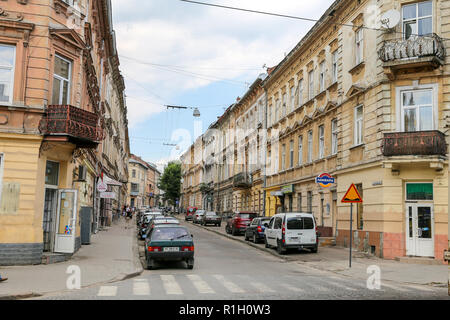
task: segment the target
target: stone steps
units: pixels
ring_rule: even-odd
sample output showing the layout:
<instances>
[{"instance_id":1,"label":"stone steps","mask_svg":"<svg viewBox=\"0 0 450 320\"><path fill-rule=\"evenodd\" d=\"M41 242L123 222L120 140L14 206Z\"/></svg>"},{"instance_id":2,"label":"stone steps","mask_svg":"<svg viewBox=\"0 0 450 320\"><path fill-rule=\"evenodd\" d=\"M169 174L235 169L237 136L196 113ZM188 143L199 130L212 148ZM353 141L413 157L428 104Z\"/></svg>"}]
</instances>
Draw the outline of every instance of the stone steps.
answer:
<instances>
[{"instance_id":1,"label":"stone steps","mask_svg":"<svg viewBox=\"0 0 450 320\"><path fill-rule=\"evenodd\" d=\"M435 258L419 257L396 257L395 260L404 263L415 264L434 265L442 265L443 263L442 261L434 259Z\"/></svg>"}]
</instances>

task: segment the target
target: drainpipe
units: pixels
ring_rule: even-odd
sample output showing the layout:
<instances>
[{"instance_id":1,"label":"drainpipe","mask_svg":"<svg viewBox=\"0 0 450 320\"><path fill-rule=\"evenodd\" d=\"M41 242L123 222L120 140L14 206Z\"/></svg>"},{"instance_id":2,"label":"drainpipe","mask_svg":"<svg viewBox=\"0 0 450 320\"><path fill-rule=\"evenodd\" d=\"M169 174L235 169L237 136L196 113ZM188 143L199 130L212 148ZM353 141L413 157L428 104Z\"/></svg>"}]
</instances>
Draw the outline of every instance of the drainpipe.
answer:
<instances>
[{"instance_id":1,"label":"drainpipe","mask_svg":"<svg viewBox=\"0 0 450 320\"><path fill-rule=\"evenodd\" d=\"M264 218L266 215L266 191L267 181L266 174L267 174L266 170L267 150L267 107L268 105L267 90L268 89L264 88L265 98L265 102L264 111L263 130L265 130L265 139L262 140L266 143L263 149L264 150L263 165L264 178L263 179L264 183L263 184L263 214Z\"/></svg>"}]
</instances>

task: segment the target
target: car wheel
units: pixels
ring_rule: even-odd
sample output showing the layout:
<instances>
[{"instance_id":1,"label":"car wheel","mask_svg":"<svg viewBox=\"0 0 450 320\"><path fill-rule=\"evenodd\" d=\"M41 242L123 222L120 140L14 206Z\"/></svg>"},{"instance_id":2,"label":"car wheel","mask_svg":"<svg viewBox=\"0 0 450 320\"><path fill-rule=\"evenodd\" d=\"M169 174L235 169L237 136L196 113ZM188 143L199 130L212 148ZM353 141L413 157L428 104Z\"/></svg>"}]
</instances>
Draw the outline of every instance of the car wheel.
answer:
<instances>
[{"instance_id":1,"label":"car wheel","mask_svg":"<svg viewBox=\"0 0 450 320\"><path fill-rule=\"evenodd\" d=\"M219 222L218 227L221 227L221 223L220 224Z\"/></svg>"},{"instance_id":2,"label":"car wheel","mask_svg":"<svg viewBox=\"0 0 450 320\"><path fill-rule=\"evenodd\" d=\"M253 243L257 244L258 242L258 238L257 240L256 234L253 234Z\"/></svg>"},{"instance_id":3,"label":"car wheel","mask_svg":"<svg viewBox=\"0 0 450 320\"><path fill-rule=\"evenodd\" d=\"M245 233L245 241L249 241L249 238L247 237L247 233Z\"/></svg>"},{"instance_id":4,"label":"car wheel","mask_svg":"<svg viewBox=\"0 0 450 320\"><path fill-rule=\"evenodd\" d=\"M311 249L312 254L313 253L317 253L318 251L318 246L316 245L315 247Z\"/></svg>"},{"instance_id":5,"label":"car wheel","mask_svg":"<svg viewBox=\"0 0 450 320\"><path fill-rule=\"evenodd\" d=\"M154 268L155 263L153 259L147 259L147 270L153 270Z\"/></svg>"},{"instance_id":6,"label":"car wheel","mask_svg":"<svg viewBox=\"0 0 450 320\"><path fill-rule=\"evenodd\" d=\"M285 254L286 250L286 249L283 248L280 241L278 239L277 244L277 252L280 254Z\"/></svg>"},{"instance_id":7,"label":"car wheel","mask_svg":"<svg viewBox=\"0 0 450 320\"><path fill-rule=\"evenodd\" d=\"M225 228L226 233L229 234L230 234L230 233L229 229L228 224Z\"/></svg>"},{"instance_id":8,"label":"car wheel","mask_svg":"<svg viewBox=\"0 0 450 320\"><path fill-rule=\"evenodd\" d=\"M232 230L232 234L233 236L237 236L237 233L235 228L233 226Z\"/></svg>"},{"instance_id":9,"label":"car wheel","mask_svg":"<svg viewBox=\"0 0 450 320\"><path fill-rule=\"evenodd\" d=\"M187 267L187 268L192 270L194 267L194 259L191 259L186 261Z\"/></svg>"}]
</instances>

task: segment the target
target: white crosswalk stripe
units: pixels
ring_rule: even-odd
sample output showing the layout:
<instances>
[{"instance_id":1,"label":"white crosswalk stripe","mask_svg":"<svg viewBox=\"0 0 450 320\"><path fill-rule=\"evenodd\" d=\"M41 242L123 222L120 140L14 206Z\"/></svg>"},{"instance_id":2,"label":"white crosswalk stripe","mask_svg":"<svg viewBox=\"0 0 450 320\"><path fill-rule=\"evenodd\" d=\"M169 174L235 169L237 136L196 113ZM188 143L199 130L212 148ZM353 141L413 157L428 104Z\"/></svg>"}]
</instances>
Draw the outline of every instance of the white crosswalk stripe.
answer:
<instances>
[{"instance_id":1,"label":"white crosswalk stripe","mask_svg":"<svg viewBox=\"0 0 450 320\"><path fill-rule=\"evenodd\" d=\"M215 292L200 276L196 275L187 275L187 276L191 281L199 293L204 294L214 294Z\"/></svg>"},{"instance_id":2,"label":"white crosswalk stripe","mask_svg":"<svg viewBox=\"0 0 450 320\"><path fill-rule=\"evenodd\" d=\"M168 295L182 295L183 293L174 276L172 275L161 275L160 277L163 282L163 285L165 290Z\"/></svg>"},{"instance_id":3,"label":"white crosswalk stripe","mask_svg":"<svg viewBox=\"0 0 450 320\"><path fill-rule=\"evenodd\" d=\"M222 275L214 275L214 279L215 278L228 290L233 293L245 293L245 290L244 290L232 282L228 280Z\"/></svg>"},{"instance_id":4,"label":"white crosswalk stripe","mask_svg":"<svg viewBox=\"0 0 450 320\"><path fill-rule=\"evenodd\" d=\"M352 291L358 291L358 289L356 288L350 287L340 282L333 278L333 281L329 280L327 280L328 283L336 287L341 288L345 290Z\"/></svg>"},{"instance_id":5,"label":"white crosswalk stripe","mask_svg":"<svg viewBox=\"0 0 450 320\"><path fill-rule=\"evenodd\" d=\"M102 297L113 297L117 295L117 286L101 286L97 295L97 296Z\"/></svg>"},{"instance_id":6,"label":"white crosswalk stripe","mask_svg":"<svg viewBox=\"0 0 450 320\"><path fill-rule=\"evenodd\" d=\"M250 281L250 285L251 285L256 288L259 292L264 293L274 293L275 291L263 283L258 282Z\"/></svg>"},{"instance_id":7,"label":"white crosswalk stripe","mask_svg":"<svg viewBox=\"0 0 450 320\"><path fill-rule=\"evenodd\" d=\"M135 279L133 283L133 294L137 296L145 296L150 295L150 287L148 281L145 279Z\"/></svg>"},{"instance_id":8,"label":"white crosswalk stripe","mask_svg":"<svg viewBox=\"0 0 450 320\"><path fill-rule=\"evenodd\" d=\"M293 286L289 284L285 284L284 283L280 284L280 285L290 291L299 292L303 292L305 291L301 288Z\"/></svg>"}]
</instances>

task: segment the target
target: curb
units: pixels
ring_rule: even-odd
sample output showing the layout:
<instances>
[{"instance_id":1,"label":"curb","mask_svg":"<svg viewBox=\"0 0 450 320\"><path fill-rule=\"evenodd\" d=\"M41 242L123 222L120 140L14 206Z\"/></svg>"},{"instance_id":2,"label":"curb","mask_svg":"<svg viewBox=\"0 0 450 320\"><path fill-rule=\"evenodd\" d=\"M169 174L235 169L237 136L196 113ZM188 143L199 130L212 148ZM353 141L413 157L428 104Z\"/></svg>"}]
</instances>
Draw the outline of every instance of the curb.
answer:
<instances>
[{"instance_id":1,"label":"curb","mask_svg":"<svg viewBox=\"0 0 450 320\"><path fill-rule=\"evenodd\" d=\"M28 292L26 293L15 294L9 295L1 295L0 297L0 301L13 300L19 300L33 298L40 297L44 295L40 293Z\"/></svg>"}]
</instances>

